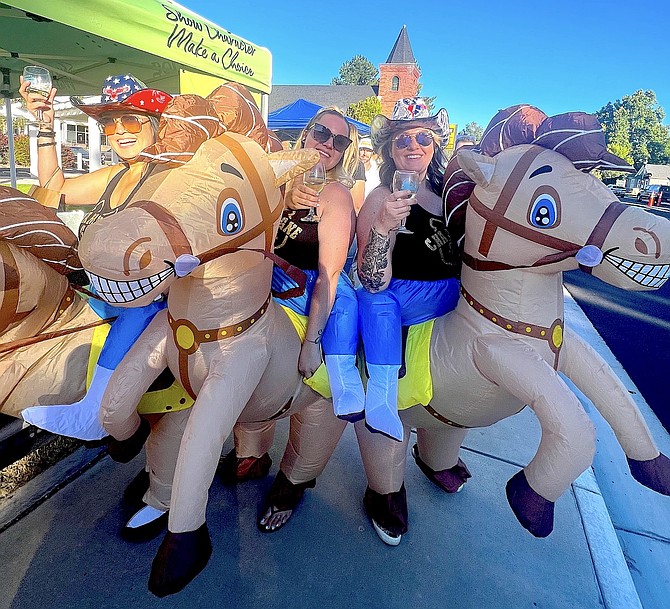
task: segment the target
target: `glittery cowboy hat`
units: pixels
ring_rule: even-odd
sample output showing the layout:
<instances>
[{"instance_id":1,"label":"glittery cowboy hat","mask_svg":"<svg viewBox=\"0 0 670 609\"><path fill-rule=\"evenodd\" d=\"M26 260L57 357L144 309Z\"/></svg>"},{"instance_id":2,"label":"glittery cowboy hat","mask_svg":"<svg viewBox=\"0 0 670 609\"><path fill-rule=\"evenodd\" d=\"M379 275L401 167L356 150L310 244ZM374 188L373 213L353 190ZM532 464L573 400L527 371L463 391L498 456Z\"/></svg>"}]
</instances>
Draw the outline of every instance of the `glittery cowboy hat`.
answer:
<instances>
[{"instance_id":1,"label":"glittery cowboy hat","mask_svg":"<svg viewBox=\"0 0 670 609\"><path fill-rule=\"evenodd\" d=\"M168 93L155 89L147 88L145 84L130 74L107 77L102 87L101 102L96 104L84 104L81 99L74 97L69 98L75 107L98 121L102 114L113 111L126 110L150 115L159 116L172 98Z\"/></svg>"},{"instance_id":2,"label":"glittery cowboy hat","mask_svg":"<svg viewBox=\"0 0 670 609\"><path fill-rule=\"evenodd\" d=\"M419 97L404 98L397 101L390 119L383 115L377 115L371 122L371 136L372 142L377 150L391 132L418 127L424 127L433 131L443 138L447 136L450 132L448 112L443 107L434 115L430 116L427 104L423 98Z\"/></svg>"}]
</instances>

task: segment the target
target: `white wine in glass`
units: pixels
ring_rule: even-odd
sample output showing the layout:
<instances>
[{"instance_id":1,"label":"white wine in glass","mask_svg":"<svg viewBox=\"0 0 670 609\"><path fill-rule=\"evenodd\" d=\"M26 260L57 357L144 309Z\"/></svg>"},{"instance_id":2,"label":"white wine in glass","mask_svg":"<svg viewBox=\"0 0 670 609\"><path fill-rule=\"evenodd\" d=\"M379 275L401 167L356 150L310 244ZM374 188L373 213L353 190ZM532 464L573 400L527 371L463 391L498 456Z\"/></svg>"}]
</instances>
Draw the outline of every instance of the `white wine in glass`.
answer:
<instances>
[{"instance_id":1,"label":"white wine in glass","mask_svg":"<svg viewBox=\"0 0 670 609\"><path fill-rule=\"evenodd\" d=\"M320 162L319 162L306 172L303 176L303 184L314 190L318 193L322 191L326 184L326 170L324 165ZM310 207L308 214L301 219L302 222L313 223L319 221L315 207Z\"/></svg>"},{"instance_id":2,"label":"white wine in glass","mask_svg":"<svg viewBox=\"0 0 670 609\"><path fill-rule=\"evenodd\" d=\"M415 171L396 170L393 175L392 188L393 192L397 192L402 190L411 192L412 194L408 198L413 200L416 196L420 184L419 173ZM400 223L397 229L397 233L408 234L412 234L412 232L405 227L405 218L403 218Z\"/></svg>"},{"instance_id":3,"label":"white wine in glass","mask_svg":"<svg viewBox=\"0 0 670 609\"><path fill-rule=\"evenodd\" d=\"M51 75L48 70L40 66L25 66L23 72L23 80L31 82L27 90L28 93L36 93L44 97L45 99L49 97L52 87L52 80ZM36 113L36 117L38 121L42 121L43 117L43 112L39 109Z\"/></svg>"}]
</instances>

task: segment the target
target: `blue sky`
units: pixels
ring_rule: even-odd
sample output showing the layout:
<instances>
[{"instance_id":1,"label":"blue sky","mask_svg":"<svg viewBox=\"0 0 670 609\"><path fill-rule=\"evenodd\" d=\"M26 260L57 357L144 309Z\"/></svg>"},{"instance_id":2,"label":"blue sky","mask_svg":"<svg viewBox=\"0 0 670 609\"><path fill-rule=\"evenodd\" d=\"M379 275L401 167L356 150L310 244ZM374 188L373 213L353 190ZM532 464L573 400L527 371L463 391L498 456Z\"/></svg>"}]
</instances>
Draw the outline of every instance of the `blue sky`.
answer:
<instances>
[{"instance_id":1,"label":"blue sky","mask_svg":"<svg viewBox=\"0 0 670 609\"><path fill-rule=\"evenodd\" d=\"M388 1L258 0L246 3L217 0L178 0L186 7L247 40L270 49L273 56L273 84L327 84L336 76L342 63L360 53L377 66L386 60L402 26L406 24L414 54L422 72L423 94L437 97L436 104L447 108L451 121L461 126L473 120L484 126L498 109L522 102L537 106L549 115L570 111L594 112L605 104L641 89L652 89L666 112L665 124L670 124L670 27L670 4L669 0L609 1L596 0L528 1L462 0Z\"/></svg>"}]
</instances>

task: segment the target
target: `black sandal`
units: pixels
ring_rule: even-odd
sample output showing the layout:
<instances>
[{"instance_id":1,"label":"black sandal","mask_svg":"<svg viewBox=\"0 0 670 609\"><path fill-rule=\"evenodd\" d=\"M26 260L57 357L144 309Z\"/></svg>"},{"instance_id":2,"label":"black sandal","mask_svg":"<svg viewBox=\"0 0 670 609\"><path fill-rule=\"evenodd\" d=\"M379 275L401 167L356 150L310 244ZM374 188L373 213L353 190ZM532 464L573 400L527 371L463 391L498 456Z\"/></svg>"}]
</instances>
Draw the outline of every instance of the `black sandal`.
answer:
<instances>
[{"instance_id":1,"label":"black sandal","mask_svg":"<svg viewBox=\"0 0 670 609\"><path fill-rule=\"evenodd\" d=\"M267 533L274 532L280 529L288 522L291 517L293 512L301 501L305 491L308 488L314 488L316 484L316 478L304 483L294 484L289 481L283 471L279 470L265 501L261 516L257 519L257 525L260 531ZM289 512L285 521L274 527L268 525L268 520L273 516L281 512Z\"/></svg>"}]
</instances>

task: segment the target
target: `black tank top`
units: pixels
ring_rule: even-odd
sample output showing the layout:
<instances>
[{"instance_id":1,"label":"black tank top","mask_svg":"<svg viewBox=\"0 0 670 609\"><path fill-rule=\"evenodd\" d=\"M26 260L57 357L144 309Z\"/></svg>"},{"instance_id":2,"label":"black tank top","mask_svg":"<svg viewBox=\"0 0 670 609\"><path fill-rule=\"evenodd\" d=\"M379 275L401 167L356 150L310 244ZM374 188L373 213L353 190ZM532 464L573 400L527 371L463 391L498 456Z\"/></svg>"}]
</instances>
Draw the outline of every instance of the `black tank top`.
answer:
<instances>
[{"instance_id":1,"label":"black tank top","mask_svg":"<svg viewBox=\"0 0 670 609\"><path fill-rule=\"evenodd\" d=\"M415 203L411 208L406 221L406 227L413 234L397 234L394 248L392 254L392 278L426 281L432 281L450 278L458 276L460 271L460 261L457 250L445 225L443 217L434 215Z\"/></svg>"},{"instance_id":2,"label":"black tank top","mask_svg":"<svg viewBox=\"0 0 670 609\"><path fill-rule=\"evenodd\" d=\"M306 210L285 210L280 221L274 248L275 253L283 258L291 264L303 270L317 270L319 253L318 240L318 223L307 223L299 221L310 211Z\"/></svg>"},{"instance_id":3,"label":"black tank top","mask_svg":"<svg viewBox=\"0 0 670 609\"><path fill-rule=\"evenodd\" d=\"M100 219L117 213L126 207L131 198L154 169L155 165L150 165L141 177L137 184L132 190L126 199L121 204L114 208L110 208L110 202L111 196L114 190L123 176L130 170L130 166L126 164L123 169L114 176L107 185L99 201L84 217L79 227L79 237L80 239L88 226Z\"/></svg>"}]
</instances>

